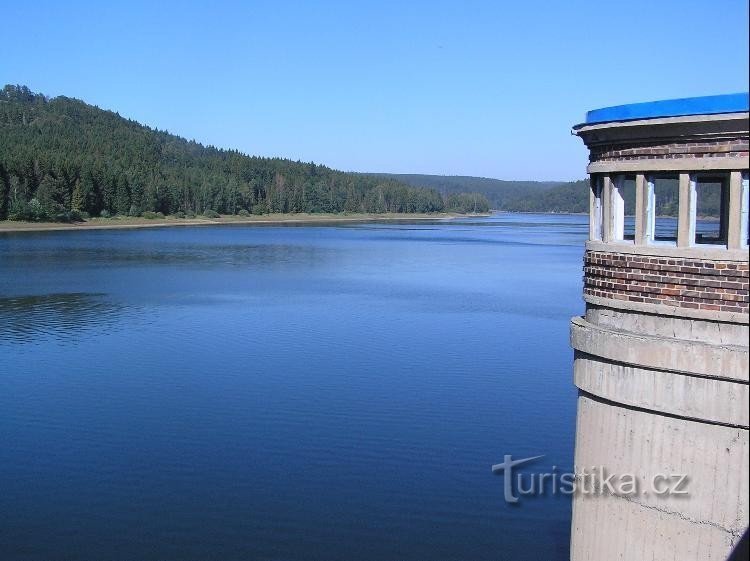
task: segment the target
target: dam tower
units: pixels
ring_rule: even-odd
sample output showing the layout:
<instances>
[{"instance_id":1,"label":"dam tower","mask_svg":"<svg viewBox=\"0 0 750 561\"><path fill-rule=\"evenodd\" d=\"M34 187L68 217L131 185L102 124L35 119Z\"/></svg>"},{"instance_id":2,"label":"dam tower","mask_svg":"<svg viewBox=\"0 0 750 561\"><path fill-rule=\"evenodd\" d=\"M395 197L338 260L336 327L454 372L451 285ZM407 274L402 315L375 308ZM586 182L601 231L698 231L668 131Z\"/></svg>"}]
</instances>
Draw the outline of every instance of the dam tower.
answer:
<instances>
[{"instance_id":1,"label":"dam tower","mask_svg":"<svg viewBox=\"0 0 750 561\"><path fill-rule=\"evenodd\" d=\"M575 464L577 470L605 467L608 474L632 475L638 488L592 495L577 493L573 500L571 555L572 561L641 560L724 561L730 556L748 527L748 380L748 219L749 213L748 94L736 94L625 105L590 111L585 122L572 128L590 150L590 237L585 245L583 287L585 314L571 320L571 343L574 350L574 382L578 389Z\"/></svg>"}]
</instances>

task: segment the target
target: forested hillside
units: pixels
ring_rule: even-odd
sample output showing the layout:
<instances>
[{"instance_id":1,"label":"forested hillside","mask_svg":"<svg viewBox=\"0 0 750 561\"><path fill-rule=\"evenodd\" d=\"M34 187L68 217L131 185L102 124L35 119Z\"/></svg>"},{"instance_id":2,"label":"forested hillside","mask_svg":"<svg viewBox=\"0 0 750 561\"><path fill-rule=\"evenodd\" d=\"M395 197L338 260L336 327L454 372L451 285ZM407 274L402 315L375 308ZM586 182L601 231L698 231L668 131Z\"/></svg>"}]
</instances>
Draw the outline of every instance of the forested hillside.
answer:
<instances>
[{"instance_id":1,"label":"forested hillside","mask_svg":"<svg viewBox=\"0 0 750 561\"><path fill-rule=\"evenodd\" d=\"M68 97L47 98L22 86L6 86L0 93L0 219L31 220L69 220L88 215L198 214L358 212L363 213L402 212L485 212L492 209L515 212L587 213L589 192L587 181L563 182L507 181L480 177L377 173L367 174L338 172L324 166L278 158L251 157L234 150L221 150L142 125L119 115ZM657 192L657 214L676 215L677 182L665 182ZM700 215L718 216L720 205L719 188L699 191ZM634 189L625 191L626 212L634 205Z\"/></svg>"},{"instance_id":2,"label":"forested hillside","mask_svg":"<svg viewBox=\"0 0 750 561\"><path fill-rule=\"evenodd\" d=\"M513 212L589 213L589 180L583 180L559 185L541 192L516 197L507 200L503 210ZM718 218L721 212L721 185L713 180L702 180L697 186L697 209L699 216L707 218ZM678 213L678 195L679 187L677 179L655 178L656 215L676 217ZM621 186L626 215L634 215L636 194L634 178L625 179Z\"/></svg>"},{"instance_id":3,"label":"forested hillside","mask_svg":"<svg viewBox=\"0 0 750 561\"><path fill-rule=\"evenodd\" d=\"M442 194L465 191L477 192L485 196L493 209L511 212L572 213L588 212L588 181L565 182L559 181L517 181L465 176L450 176L415 174L377 174L383 177L403 182L413 186L436 189Z\"/></svg>"},{"instance_id":4,"label":"forested hillside","mask_svg":"<svg viewBox=\"0 0 750 561\"><path fill-rule=\"evenodd\" d=\"M589 213L589 183L587 179L573 182L564 183L533 193L525 193L510 197L505 202L503 210L511 212L535 212L574 213Z\"/></svg>"},{"instance_id":5,"label":"forested hillside","mask_svg":"<svg viewBox=\"0 0 750 561\"><path fill-rule=\"evenodd\" d=\"M75 99L60 97L50 99L23 86L6 86L0 93L0 218L33 220L52 219L63 220L80 216L119 215L138 216L145 212L169 214L212 213L232 214L250 212L257 214L276 212L434 212L439 211L482 212L490 208L487 200L479 194L443 195L434 189L416 188L395 179L337 171L320 165L277 158L251 157L234 150L222 150L151 128Z\"/></svg>"},{"instance_id":6,"label":"forested hillside","mask_svg":"<svg viewBox=\"0 0 750 561\"><path fill-rule=\"evenodd\" d=\"M489 201L493 209L510 212L556 213L588 213L589 205L589 181L555 182L511 181L474 177L407 174L380 174L381 176L404 182L410 185L435 189L444 194L459 191L471 191L483 194ZM656 183L656 214L663 216L677 216L678 208L678 183L676 179L657 178ZM712 181L704 181L699 184L697 195L698 215L706 217L718 217L721 209L721 192L720 185ZM623 184L623 192L626 214L633 214L635 207L635 183L630 179Z\"/></svg>"},{"instance_id":7,"label":"forested hillside","mask_svg":"<svg viewBox=\"0 0 750 561\"><path fill-rule=\"evenodd\" d=\"M510 200L533 196L538 193L563 185L563 182L551 181L511 181L480 177L415 174L380 174L376 175L399 181L412 186L435 189L444 195L460 192L472 192L479 193L485 196L493 209L506 210L506 203Z\"/></svg>"}]
</instances>

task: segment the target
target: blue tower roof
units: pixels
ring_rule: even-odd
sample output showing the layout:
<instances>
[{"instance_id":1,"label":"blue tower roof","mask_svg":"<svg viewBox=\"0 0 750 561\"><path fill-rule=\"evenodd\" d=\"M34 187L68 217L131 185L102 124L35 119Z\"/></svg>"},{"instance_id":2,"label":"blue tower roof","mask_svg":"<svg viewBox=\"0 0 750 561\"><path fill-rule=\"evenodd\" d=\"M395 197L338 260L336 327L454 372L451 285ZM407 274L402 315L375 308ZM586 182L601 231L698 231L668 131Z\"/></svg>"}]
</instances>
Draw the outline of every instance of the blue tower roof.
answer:
<instances>
[{"instance_id":1,"label":"blue tower roof","mask_svg":"<svg viewBox=\"0 0 750 561\"><path fill-rule=\"evenodd\" d=\"M749 92L740 93L656 101L615 106L587 111L585 124L592 124L619 121L693 115L705 115L726 113L745 112L749 111Z\"/></svg>"}]
</instances>

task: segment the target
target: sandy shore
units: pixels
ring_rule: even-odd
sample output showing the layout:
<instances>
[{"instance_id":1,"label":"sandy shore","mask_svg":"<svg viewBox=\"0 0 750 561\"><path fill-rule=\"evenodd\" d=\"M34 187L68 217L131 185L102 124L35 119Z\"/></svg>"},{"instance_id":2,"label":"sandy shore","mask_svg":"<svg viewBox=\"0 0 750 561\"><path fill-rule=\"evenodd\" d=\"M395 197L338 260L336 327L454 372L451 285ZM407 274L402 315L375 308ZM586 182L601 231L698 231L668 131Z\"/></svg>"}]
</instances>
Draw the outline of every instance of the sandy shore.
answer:
<instances>
[{"instance_id":1,"label":"sandy shore","mask_svg":"<svg viewBox=\"0 0 750 561\"><path fill-rule=\"evenodd\" d=\"M0 221L0 233L9 232L72 231L107 229L133 229L178 226L198 226L256 224L315 224L391 221L446 220L466 215L445 213L425 214L388 213L382 214L313 214L299 213L297 214L275 214L244 217L229 215L216 219L198 217L190 219L182 219L170 217L159 219L149 219L137 217L101 218L94 218L78 223L28 222Z\"/></svg>"}]
</instances>

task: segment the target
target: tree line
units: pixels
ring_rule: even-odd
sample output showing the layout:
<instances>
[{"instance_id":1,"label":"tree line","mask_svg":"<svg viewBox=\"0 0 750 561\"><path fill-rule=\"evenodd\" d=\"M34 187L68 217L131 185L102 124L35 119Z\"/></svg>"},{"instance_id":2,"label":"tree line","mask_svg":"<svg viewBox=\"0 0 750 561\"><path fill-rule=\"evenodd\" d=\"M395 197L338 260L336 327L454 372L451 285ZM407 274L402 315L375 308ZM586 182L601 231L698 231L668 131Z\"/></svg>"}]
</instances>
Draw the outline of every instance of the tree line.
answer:
<instances>
[{"instance_id":1,"label":"tree line","mask_svg":"<svg viewBox=\"0 0 750 561\"><path fill-rule=\"evenodd\" d=\"M380 176L404 182L410 185L435 189L444 194L463 191L475 191L485 196L493 209L510 212L555 213L588 213L590 184L588 179L569 182L551 181L509 181L477 177L404 174L377 174ZM704 178L697 184L697 206L699 216L713 218L719 217L722 210L722 186L715 178L709 179ZM657 215L675 217L678 213L678 182L677 178L657 177L655 186ZM622 193L624 198L626 215L633 215L635 211L635 185L634 176L628 176L623 183Z\"/></svg>"},{"instance_id":2,"label":"tree line","mask_svg":"<svg viewBox=\"0 0 750 561\"><path fill-rule=\"evenodd\" d=\"M503 210L516 212L589 213L590 180L581 180L563 184L535 193L515 197L506 201ZM655 211L658 216L677 217L679 210L679 182L677 178L658 177L654 180L655 200ZM699 217L716 218L720 216L722 211L722 184L715 179L702 179L697 186L697 206ZM621 193L623 197L625 214L632 217L635 213L636 197L635 176L628 176L621 184Z\"/></svg>"},{"instance_id":3,"label":"tree line","mask_svg":"<svg viewBox=\"0 0 750 561\"><path fill-rule=\"evenodd\" d=\"M220 149L184 139L165 131L154 129L78 100L61 96L51 99L21 86L6 85L0 92L0 219L27 220L75 220L81 217L121 215L140 216L146 213L161 213L165 215L269 213L380 213L485 212L490 209L487 199L479 194L443 195L436 190L410 186L398 180L370 175L340 172L321 165L278 158L252 157L235 150Z\"/></svg>"},{"instance_id":4,"label":"tree line","mask_svg":"<svg viewBox=\"0 0 750 561\"><path fill-rule=\"evenodd\" d=\"M415 174L389 174L379 173L375 175L403 182L412 186L422 187L435 189L443 194L473 192L479 193L486 197L493 209L506 210L509 201L530 197L564 184L562 181L530 181L502 180L482 177Z\"/></svg>"}]
</instances>

